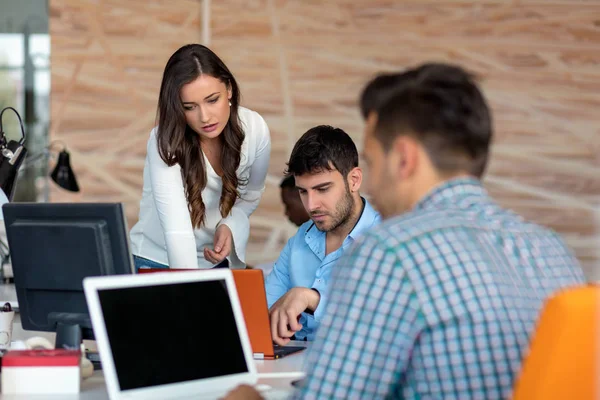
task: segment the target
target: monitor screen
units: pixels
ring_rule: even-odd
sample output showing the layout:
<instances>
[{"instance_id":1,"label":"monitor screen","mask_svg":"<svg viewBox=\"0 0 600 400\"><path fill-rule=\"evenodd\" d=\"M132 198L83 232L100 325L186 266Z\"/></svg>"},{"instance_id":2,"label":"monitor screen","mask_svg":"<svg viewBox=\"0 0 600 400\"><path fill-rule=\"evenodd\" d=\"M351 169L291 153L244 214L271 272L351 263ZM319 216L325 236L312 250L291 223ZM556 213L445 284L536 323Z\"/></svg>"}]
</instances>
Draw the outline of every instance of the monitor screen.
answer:
<instances>
[{"instance_id":1,"label":"monitor screen","mask_svg":"<svg viewBox=\"0 0 600 400\"><path fill-rule=\"evenodd\" d=\"M121 391L223 376L249 372L225 280L213 280L138 287L99 290L98 295Z\"/></svg>"},{"instance_id":2,"label":"monitor screen","mask_svg":"<svg viewBox=\"0 0 600 400\"><path fill-rule=\"evenodd\" d=\"M83 278L90 276L129 274L133 272L132 257L129 248L126 225L122 205L118 203L9 203L2 206L23 329L38 331L56 331L58 324L80 327L83 340L94 338L82 284ZM79 346L75 343L58 343L62 338L57 338L57 345Z\"/></svg>"}]
</instances>

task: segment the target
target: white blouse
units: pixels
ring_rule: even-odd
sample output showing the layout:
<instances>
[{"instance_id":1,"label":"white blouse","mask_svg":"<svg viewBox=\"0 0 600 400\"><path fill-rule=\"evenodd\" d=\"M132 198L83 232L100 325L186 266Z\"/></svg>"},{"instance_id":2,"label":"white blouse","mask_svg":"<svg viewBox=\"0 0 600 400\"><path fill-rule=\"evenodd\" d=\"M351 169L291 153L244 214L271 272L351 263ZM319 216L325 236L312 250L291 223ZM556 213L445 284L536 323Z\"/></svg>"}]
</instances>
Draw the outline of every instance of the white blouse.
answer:
<instances>
[{"instance_id":1,"label":"white blouse","mask_svg":"<svg viewBox=\"0 0 600 400\"><path fill-rule=\"evenodd\" d=\"M241 150L241 158L237 174L240 181L248 183L237 187L240 195L226 219L221 217L219 205L222 188L222 179L218 176L205 156L207 183L201 194L205 205L205 224L198 229L193 228L184 189L184 185L180 166L176 164L170 167L160 158L156 136L156 127L151 131L147 146L147 153L143 175L143 190L138 221L130 232L132 254L176 268L210 268L214 265L204 258L203 251L205 247L213 249L214 234L218 226L225 224L231 229L233 236L232 251L228 257L231 268L243 268L245 264L245 255L249 234L249 217L257 207L265 187L265 181L269 163L271 146L269 129L263 118L258 113L239 106L239 116L245 135Z\"/></svg>"}]
</instances>

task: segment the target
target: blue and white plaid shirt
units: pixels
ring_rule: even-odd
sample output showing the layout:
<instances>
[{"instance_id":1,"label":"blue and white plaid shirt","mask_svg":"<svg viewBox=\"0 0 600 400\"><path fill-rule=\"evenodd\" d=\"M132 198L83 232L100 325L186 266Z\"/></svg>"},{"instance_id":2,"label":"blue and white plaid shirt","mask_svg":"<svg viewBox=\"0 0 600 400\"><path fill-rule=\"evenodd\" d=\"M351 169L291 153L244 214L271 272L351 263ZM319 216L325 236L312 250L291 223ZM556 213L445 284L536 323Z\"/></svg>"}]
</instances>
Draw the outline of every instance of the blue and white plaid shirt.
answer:
<instances>
[{"instance_id":1,"label":"blue and white plaid shirt","mask_svg":"<svg viewBox=\"0 0 600 400\"><path fill-rule=\"evenodd\" d=\"M409 213L386 221L365 234L337 265L331 293L325 316L307 360L308 375L305 384L295 397L314 399L334 398L460 399L506 399L510 396L537 319L546 298L562 288L584 283L584 276L578 263L558 235L501 208L490 199L478 180L463 178L450 181L435 189Z\"/></svg>"}]
</instances>

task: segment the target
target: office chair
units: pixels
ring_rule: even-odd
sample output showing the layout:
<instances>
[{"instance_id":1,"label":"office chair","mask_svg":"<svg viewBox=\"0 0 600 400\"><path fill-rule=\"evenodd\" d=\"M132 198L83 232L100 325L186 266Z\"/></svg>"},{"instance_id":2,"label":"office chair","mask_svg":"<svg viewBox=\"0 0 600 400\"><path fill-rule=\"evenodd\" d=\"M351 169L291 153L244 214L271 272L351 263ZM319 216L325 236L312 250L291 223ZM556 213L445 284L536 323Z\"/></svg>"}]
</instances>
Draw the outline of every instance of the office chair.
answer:
<instances>
[{"instance_id":1,"label":"office chair","mask_svg":"<svg viewBox=\"0 0 600 400\"><path fill-rule=\"evenodd\" d=\"M536 329L531 341L531 348L525 358L520 376L516 382L513 400L561 400L568 399L587 400L598 399L600 383L600 339L599 335L600 309L600 285L590 285L565 290L550 298L544 306Z\"/></svg>"}]
</instances>

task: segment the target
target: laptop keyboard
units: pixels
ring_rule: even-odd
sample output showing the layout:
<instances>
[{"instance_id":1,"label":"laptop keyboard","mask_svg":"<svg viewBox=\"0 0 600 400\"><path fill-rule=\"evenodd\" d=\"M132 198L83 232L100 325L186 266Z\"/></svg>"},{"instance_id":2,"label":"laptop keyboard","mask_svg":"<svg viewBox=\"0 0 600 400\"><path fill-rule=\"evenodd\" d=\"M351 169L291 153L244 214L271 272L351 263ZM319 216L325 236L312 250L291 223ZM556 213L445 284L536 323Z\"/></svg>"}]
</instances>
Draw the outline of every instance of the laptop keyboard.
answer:
<instances>
[{"instance_id":1,"label":"laptop keyboard","mask_svg":"<svg viewBox=\"0 0 600 400\"><path fill-rule=\"evenodd\" d=\"M96 370L101 370L102 368L99 353L97 352L87 350L86 353L86 358L88 358L92 363L95 371Z\"/></svg>"},{"instance_id":2,"label":"laptop keyboard","mask_svg":"<svg viewBox=\"0 0 600 400\"><path fill-rule=\"evenodd\" d=\"M284 346L274 345L274 352L275 356L281 356L293 353L298 352L306 348L307 347L301 346Z\"/></svg>"}]
</instances>

